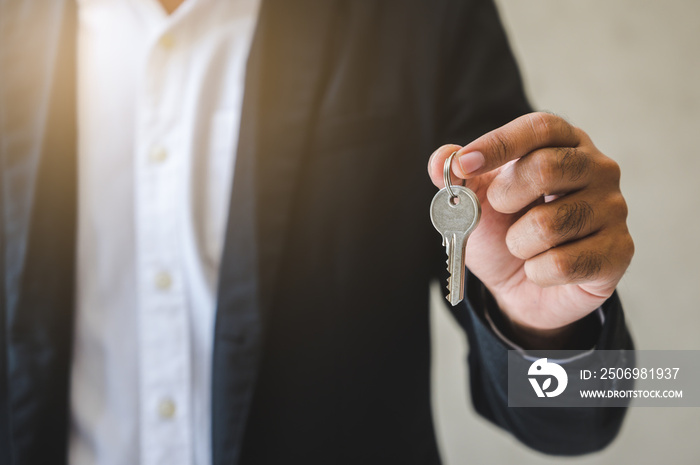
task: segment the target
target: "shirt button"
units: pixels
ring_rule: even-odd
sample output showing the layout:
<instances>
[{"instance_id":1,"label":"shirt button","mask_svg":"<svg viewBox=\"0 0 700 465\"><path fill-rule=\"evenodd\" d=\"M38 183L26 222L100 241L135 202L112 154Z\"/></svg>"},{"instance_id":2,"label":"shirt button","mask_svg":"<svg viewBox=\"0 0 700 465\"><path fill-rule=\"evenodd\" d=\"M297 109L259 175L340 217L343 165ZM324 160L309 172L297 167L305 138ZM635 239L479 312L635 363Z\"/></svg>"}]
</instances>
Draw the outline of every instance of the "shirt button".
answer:
<instances>
[{"instance_id":1,"label":"shirt button","mask_svg":"<svg viewBox=\"0 0 700 465\"><path fill-rule=\"evenodd\" d=\"M175 416L176 410L176 406L173 400L168 398L166 398L161 400L158 406L158 413L161 418L166 419L171 419Z\"/></svg>"},{"instance_id":2,"label":"shirt button","mask_svg":"<svg viewBox=\"0 0 700 465\"><path fill-rule=\"evenodd\" d=\"M156 275L155 280L155 284L158 289L162 290L166 290L170 288L172 284L172 279L169 273L165 272L161 272Z\"/></svg>"},{"instance_id":3,"label":"shirt button","mask_svg":"<svg viewBox=\"0 0 700 465\"><path fill-rule=\"evenodd\" d=\"M155 148L150 152L149 157L152 162L157 163L161 163L165 161L168 157L168 153L164 148L160 147L156 148Z\"/></svg>"},{"instance_id":4,"label":"shirt button","mask_svg":"<svg viewBox=\"0 0 700 465\"><path fill-rule=\"evenodd\" d=\"M172 49L175 45L175 41L174 37L170 34L165 33L161 36L158 42L161 47L167 50L168 50Z\"/></svg>"}]
</instances>

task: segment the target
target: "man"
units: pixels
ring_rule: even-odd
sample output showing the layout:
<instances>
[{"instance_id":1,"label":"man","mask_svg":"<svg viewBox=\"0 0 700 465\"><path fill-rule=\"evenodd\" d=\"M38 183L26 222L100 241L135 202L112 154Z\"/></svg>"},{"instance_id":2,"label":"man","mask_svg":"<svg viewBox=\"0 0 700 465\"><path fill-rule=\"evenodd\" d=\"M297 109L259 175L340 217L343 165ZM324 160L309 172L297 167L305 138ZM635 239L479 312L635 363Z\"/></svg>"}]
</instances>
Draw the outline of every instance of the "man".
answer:
<instances>
[{"instance_id":1,"label":"man","mask_svg":"<svg viewBox=\"0 0 700 465\"><path fill-rule=\"evenodd\" d=\"M0 463L179 463L248 464L439 463L429 399L428 283L444 276L444 252L427 216L434 189L427 181L424 167L439 188L443 163L454 150L453 180L465 179L483 201L483 221L469 241L466 302L451 309L469 337L472 398L478 411L535 449L557 454L576 454L601 449L615 437L625 413L618 409L508 409L505 397L505 356L509 343L531 348L611 349L631 346L614 290L632 255L616 164L597 151L585 133L553 115L529 113L515 64L490 0L426 2L265 1L260 2L162 1L96 2L7 1L1 5L2 33L2 293L0 301Z\"/></svg>"}]
</instances>

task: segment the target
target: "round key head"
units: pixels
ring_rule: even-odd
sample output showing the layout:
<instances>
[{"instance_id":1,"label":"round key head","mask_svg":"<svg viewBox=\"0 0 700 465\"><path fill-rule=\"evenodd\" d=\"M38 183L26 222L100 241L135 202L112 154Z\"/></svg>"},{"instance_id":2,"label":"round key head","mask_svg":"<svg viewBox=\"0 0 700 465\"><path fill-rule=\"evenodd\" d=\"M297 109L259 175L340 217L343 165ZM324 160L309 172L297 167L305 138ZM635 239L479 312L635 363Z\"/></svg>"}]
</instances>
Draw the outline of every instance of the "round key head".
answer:
<instances>
[{"instance_id":1,"label":"round key head","mask_svg":"<svg viewBox=\"0 0 700 465\"><path fill-rule=\"evenodd\" d=\"M451 186L452 191L458 196L452 199L446 188L441 189L432 200L430 214L433 225L441 234L454 233L470 234L476 227L480 219L481 209L480 203L475 193L470 189L460 186Z\"/></svg>"}]
</instances>

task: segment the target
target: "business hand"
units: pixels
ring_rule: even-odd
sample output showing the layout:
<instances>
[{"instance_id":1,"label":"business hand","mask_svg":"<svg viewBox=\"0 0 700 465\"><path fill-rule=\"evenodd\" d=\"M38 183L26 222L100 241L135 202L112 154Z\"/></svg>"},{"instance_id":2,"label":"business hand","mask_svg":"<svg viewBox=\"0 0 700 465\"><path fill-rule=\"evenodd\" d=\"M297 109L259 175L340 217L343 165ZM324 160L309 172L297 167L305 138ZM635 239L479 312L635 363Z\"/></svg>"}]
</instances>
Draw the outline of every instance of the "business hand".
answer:
<instances>
[{"instance_id":1,"label":"business hand","mask_svg":"<svg viewBox=\"0 0 700 465\"><path fill-rule=\"evenodd\" d=\"M446 145L436 150L429 160L428 170L433 183L440 188L444 187L443 168L445 161L454 151L458 152L452 164L453 184L465 184L476 193L482 204L482 221L467 241L466 265L487 287L514 328L526 341L556 339L574 327L576 322L600 306L612 293L631 261L634 245L626 224L627 206L619 188L620 170L617 164L598 150L585 132L552 114L533 113L521 117L477 139L466 146Z\"/></svg>"}]
</instances>

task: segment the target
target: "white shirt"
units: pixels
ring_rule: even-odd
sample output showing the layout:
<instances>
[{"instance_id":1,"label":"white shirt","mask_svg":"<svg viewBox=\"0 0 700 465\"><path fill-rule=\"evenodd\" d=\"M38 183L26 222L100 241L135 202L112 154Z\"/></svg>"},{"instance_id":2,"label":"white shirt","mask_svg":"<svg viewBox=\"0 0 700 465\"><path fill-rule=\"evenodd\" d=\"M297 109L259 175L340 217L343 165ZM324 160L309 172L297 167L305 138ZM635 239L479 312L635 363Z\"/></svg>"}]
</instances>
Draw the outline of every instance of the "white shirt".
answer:
<instances>
[{"instance_id":1,"label":"white shirt","mask_svg":"<svg viewBox=\"0 0 700 465\"><path fill-rule=\"evenodd\" d=\"M225 231L242 102L245 66L257 17L258 0L188 0L168 17L155 0L79 0L79 209L76 334L72 369L70 463L77 464L210 464L210 414L211 362L217 278Z\"/></svg>"}]
</instances>

